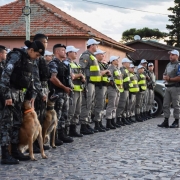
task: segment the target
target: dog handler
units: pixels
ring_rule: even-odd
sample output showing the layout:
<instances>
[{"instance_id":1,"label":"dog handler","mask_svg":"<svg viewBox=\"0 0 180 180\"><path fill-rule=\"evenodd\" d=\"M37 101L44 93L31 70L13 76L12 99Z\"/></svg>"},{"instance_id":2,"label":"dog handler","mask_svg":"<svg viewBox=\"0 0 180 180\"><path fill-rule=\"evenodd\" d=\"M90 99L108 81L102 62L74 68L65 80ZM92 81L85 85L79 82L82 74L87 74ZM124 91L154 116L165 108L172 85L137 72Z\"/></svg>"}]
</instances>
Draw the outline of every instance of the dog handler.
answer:
<instances>
[{"instance_id":1,"label":"dog handler","mask_svg":"<svg viewBox=\"0 0 180 180\"><path fill-rule=\"evenodd\" d=\"M25 41L25 45L29 48L25 49L13 49L13 51L8 54L6 61L6 65L3 71L0 83L1 104L0 115L1 122L0 124L1 140L1 151L2 155L1 164L19 164L19 160L28 160L31 158L28 156L26 156L20 152L18 148L19 138L19 130L21 125L21 121L22 117L21 110L22 103L24 99L23 88L30 88L31 84L32 76L32 71L33 65L32 61L36 59L42 55L43 57L45 48L43 44L39 41L29 42L31 41ZM8 147L11 143L11 156L9 153Z\"/></svg>"}]
</instances>

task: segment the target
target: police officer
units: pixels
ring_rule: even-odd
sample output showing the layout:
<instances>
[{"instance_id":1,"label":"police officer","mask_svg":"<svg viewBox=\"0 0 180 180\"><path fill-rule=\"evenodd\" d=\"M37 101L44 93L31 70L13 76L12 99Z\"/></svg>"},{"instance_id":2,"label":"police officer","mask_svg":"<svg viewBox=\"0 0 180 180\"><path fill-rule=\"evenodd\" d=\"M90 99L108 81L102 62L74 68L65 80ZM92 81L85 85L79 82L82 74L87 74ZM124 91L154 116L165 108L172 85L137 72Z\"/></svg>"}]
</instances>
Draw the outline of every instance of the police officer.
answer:
<instances>
[{"instance_id":1,"label":"police officer","mask_svg":"<svg viewBox=\"0 0 180 180\"><path fill-rule=\"evenodd\" d=\"M66 53L67 57L66 60L70 65L72 70L73 76L74 74L73 85L74 85L73 90L72 99L69 104L69 108L68 117L70 122L69 135L69 136L76 137L83 137L83 134L78 133L77 130L77 125L79 121L80 109L81 111L82 97L83 85L85 82L85 77L82 73L81 66L75 62L75 61L77 57L77 52L80 50L72 46L67 46L66 49Z\"/></svg>"},{"instance_id":2,"label":"police officer","mask_svg":"<svg viewBox=\"0 0 180 180\"><path fill-rule=\"evenodd\" d=\"M122 71L118 70L118 63L119 65L118 59L121 57L115 56L111 56L110 59L110 65L108 69L111 73L110 81L109 85L107 89L108 103L106 109L106 118L107 122L106 124L106 128L115 129L121 127L121 125L120 124L115 122L116 115L116 111L118 104L120 96L120 92L122 92L124 91L123 87L123 83L122 79L121 72Z\"/></svg>"},{"instance_id":3,"label":"police officer","mask_svg":"<svg viewBox=\"0 0 180 180\"><path fill-rule=\"evenodd\" d=\"M91 128L90 124L89 126L90 120L91 111L92 107L92 104L94 100L95 90L95 83L100 82L101 82L101 75L100 70L97 59L95 58L94 53L95 52L97 51L97 46L100 42L97 41L93 39L89 39L87 42L87 50L81 54L79 62L84 73L86 77L87 93L83 93L82 100L81 112L80 117L81 128L80 131L83 134L93 134L94 132L98 132L98 130Z\"/></svg>"},{"instance_id":4,"label":"police officer","mask_svg":"<svg viewBox=\"0 0 180 180\"><path fill-rule=\"evenodd\" d=\"M111 74L109 70L106 68L108 68L106 64L101 61L103 61L105 52L99 49L94 53L94 54L96 58L98 61L99 66L101 71L101 77L102 75L101 82L99 82L95 83L95 108L94 106L95 118L94 116L95 125L94 129L99 131L100 132L105 132L105 131L110 129L105 127L104 127L102 123L102 121L104 114L105 101L106 97L107 90L107 86L109 83L108 76L111 76Z\"/></svg>"},{"instance_id":5,"label":"police officer","mask_svg":"<svg viewBox=\"0 0 180 180\"><path fill-rule=\"evenodd\" d=\"M151 80L150 76L149 78L149 73L147 69L147 66L148 62L144 59L142 59L140 63L144 68L144 75L146 76L146 80L147 88L145 92L143 93L145 93L143 97L143 103L142 107L141 116L145 118L143 119L146 120L151 118L153 117L148 116L148 103L149 95L149 91L151 84L150 86Z\"/></svg>"},{"instance_id":6,"label":"police officer","mask_svg":"<svg viewBox=\"0 0 180 180\"><path fill-rule=\"evenodd\" d=\"M130 78L131 81L133 85L132 87L129 87L129 106L127 106L127 112L128 120L132 122L136 122L136 120L133 120L132 117L133 113L135 109L136 97L136 95L139 91L138 80L136 75L134 71L135 70L135 66L131 63L129 68Z\"/></svg>"},{"instance_id":7,"label":"police officer","mask_svg":"<svg viewBox=\"0 0 180 180\"><path fill-rule=\"evenodd\" d=\"M32 76L32 61L44 54L44 45L39 41L29 42L31 41L25 41L25 45L29 48L25 49L13 49L13 51L8 54L6 65L3 71L0 83L1 101L1 111L0 115L1 123L1 151L2 155L1 164L18 164L20 160L28 160L31 158L28 156L26 156L20 152L18 148L19 138L19 131L21 124L22 117L21 110L22 103L24 98L24 94L22 90L24 88L29 88L31 84ZM11 156L9 153L8 147L11 142Z\"/></svg>"},{"instance_id":8,"label":"police officer","mask_svg":"<svg viewBox=\"0 0 180 180\"><path fill-rule=\"evenodd\" d=\"M33 62L33 81L35 89L32 90L32 92L28 92L28 96L30 94L32 94L33 99L36 113L41 124L42 125L45 118L46 102L48 95L48 86L47 82L49 77L49 72L48 67L44 58L43 59L43 56L40 57L34 61ZM37 40L43 43L43 44L46 50L48 42L48 38L46 35L39 33L34 36L33 41L35 41ZM39 144L37 140L36 140L33 145L33 151L36 153L40 153ZM51 146L47 145L43 145L44 149L45 150L49 150ZM56 145L58 146L59 145L56 141ZM60 146L62 143L61 141Z\"/></svg>"},{"instance_id":9,"label":"police officer","mask_svg":"<svg viewBox=\"0 0 180 180\"><path fill-rule=\"evenodd\" d=\"M124 115L127 105L128 107L129 95L129 86L132 86L130 79L129 69L128 71L131 61L127 58L123 58L122 61L122 67L120 69L121 72L123 77L123 82L124 92L121 93L119 101L117 110L116 112L118 120L121 119L121 122L126 125L130 125L132 123L126 119L125 114Z\"/></svg>"},{"instance_id":10,"label":"police officer","mask_svg":"<svg viewBox=\"0 0 180 180\"><path fill-rule=\"evenodd\" d=\"M59 97L56 101L55 105L55 109L57 114L58 122L57 131L55 132L59 135L55 137L62 141L65 143L69 143L73 142L73 139L67 135L68 127L70 124L68 117L69 103L69 99L68 94L69 96L72 92L71 82L69 82L70 80L71 73L68 65L63 62L65 60L66 56L66 46L62 44L55 44L53 48L53 52L54 56L53 60L48 64L51 76L49 83L49 88L51 92L54 88L56 94L60 96Z\"/></svg>"},{"instance_id":11,"label":"police officer","mask_svg":"<svg viewBox=\"0 0 180 180\"><path fill-rule=\"evenodd\" d=\"M140 65L138 65L137 70L137 76L139 88L139 92L136 94L136 98L135 113L136 121L141 122L143 122L144 118L144 117L141 116L141 113L143 101L146 89L147 89L146 78L146 76L144 74L144 65L143 67L140 63Z\"/></svg>"},{"instance_id":12,"label":"police officer","mask_svg":"<svg viewBox=\"0 0 180 180\"><path fill-rule=\"evenodd\" d=\"M0 78L2 73L2 72L4 68L6 58L7 52L7 48L4 46L0 45Z\"/></svg>"},{"instance_id":13,"label":"police officer","mask_svg":"<svg viewBox=\"0 0 180 180\"><path fill-rule=\"evenodd\" d=\"M42 125L44 119L46 106L46 101L45 101L49 91L48 88L48 84L47 82L49 78L49 70L45 60L44 57L39 57L34 63L34 70L35 68L33 75L34 73L34 85L37 90L38 90L37 95L35 101L35 109L37 113L39 119ZM36 34L33 39L33 41L37 40L42 42L44 45L46 50L47 47L48 39L48 38L46 35L42 34Z\"/></svg>"},{"instance_id":14,"label":"police officer","mask_svg":"<svg viewBox=\"0 0 180 180\"><path fill-rule=\"evenodd\" d=\"M148 66L148 71L150 79L150 82L148 83L149 89L148 87L149 91L148 104L148 116L154 118L154 117L151 113L151 109L152 109L154 102L154 89L156 84L156 80L155 76L154 71L153 72L154 67L153 63L149 63Z\"/></svg>"},{"instance_id":15,"label":"police officer","mask_svg":"<svg viewBox=\"0 0 180 180\"><path fill-rule=\"evenodd\" d=\"M179 58L179 51L175 50L173 50L169 52L170 54L170 61L167 65L165 71L163 75L163 79L165 80L165 86L167 87L165 93L163 104L164 120L164 122L163 123L158 125L160 127L164 127L168 128L169 127L169 123L170 111L170 105L172 101L172 103L174 110L173 115L175 119L170 128L178 128L179 126L180 104L180 83L179 85L180 79L180 64L178 60Z\"/></svg>"},{"instance_id":16,"label":"police officer","mask_svg":"<svg viewBox=\"0 0 180 180\"><path fill-rule=\"evenodd\" d=\"M47 65L53 58L53 53L47 50L46 50L44 55L44 59L45 59Z\"/></svg>"}]
</instances>

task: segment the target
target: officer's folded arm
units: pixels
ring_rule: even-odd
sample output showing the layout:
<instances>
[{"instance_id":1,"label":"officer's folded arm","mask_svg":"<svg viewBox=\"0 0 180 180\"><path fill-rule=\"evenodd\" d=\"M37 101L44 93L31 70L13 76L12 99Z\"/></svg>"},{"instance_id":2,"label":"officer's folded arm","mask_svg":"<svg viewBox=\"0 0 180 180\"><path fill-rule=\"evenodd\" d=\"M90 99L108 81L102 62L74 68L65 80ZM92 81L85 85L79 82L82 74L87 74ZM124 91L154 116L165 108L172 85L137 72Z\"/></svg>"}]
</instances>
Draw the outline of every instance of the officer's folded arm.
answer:
<instances>
[{"instance_id":1,"label":"officer's folded arm","mask_svg":"<svg viewBox=\"0 0 180 180\"><path fill-rule=\"evenodd\" d=\"M71 92L71 88L64 86L57 77L57 73L52 73L50 80L54 85L62 89L68 94Z\"/></svg>"},{"instance_id":2,"label":"officer's folded arm","mask_svg":"<svg viewBox=\"0 0 180 180\"><path fill-rule=\"evenodd\" d=\"M166 80L170 82L180 82L180 76L177 76L172 78L168 77L167 78Z\"/></svg>"}]
</instances>

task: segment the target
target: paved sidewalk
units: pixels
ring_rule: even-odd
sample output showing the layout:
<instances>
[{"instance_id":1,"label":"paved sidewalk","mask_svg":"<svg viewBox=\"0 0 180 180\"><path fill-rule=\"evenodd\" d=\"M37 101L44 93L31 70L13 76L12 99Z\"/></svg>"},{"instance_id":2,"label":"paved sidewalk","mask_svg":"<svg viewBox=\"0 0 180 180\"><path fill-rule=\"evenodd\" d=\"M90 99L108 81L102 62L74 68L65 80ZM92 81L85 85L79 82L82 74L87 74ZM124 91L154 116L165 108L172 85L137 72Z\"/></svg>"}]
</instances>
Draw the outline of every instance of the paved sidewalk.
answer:
<instances>
[{"instance_id":1,"label":"paved sidewalk","mask_svg":"<svg viewBox=\"0 0 180 180\"><path fill-rule=\"evenodd\" d=\"M35 154L35 156L39 160L35 162L30 161L26 162L22 162L18 165L5 166L0 165L0 180L21 180L31 180L41 179L48 180L127 180L131 180L135 179L142 180L160 180L158 179L167 180L180 180L180 129L172 129L158 128L157 124L162 122L162 117L140 123L136 123L132 125L123 127L119 129L113 130L103 133L99 133L81 138L74 138L74 142L70 144L66 144L46 152L48 156L48 160L41 159L40 154Z\"/></svg>"}]
</instances>

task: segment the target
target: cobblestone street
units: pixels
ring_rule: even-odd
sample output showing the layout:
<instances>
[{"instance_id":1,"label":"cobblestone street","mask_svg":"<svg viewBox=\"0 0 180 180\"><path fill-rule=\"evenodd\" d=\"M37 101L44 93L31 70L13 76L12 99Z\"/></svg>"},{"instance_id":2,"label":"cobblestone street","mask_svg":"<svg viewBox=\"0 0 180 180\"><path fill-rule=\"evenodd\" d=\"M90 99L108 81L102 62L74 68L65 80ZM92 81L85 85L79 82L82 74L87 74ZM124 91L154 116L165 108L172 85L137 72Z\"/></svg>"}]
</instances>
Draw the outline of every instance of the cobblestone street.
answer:
<instances>
[{"instance_id":1,"label":"cobblestone street","mask_svg":"<svg viewBox=\"0 0 180 180\"><path fill-rule=\"evenodd\" d=\"M99 133L89 136L85 136L82 138L74 138L74 142L70 144L66 144L46 152L48 159L43 160L39 154L35 154L39 161L34 162L31 161L27 162L22 162L18 165L5 166L0 165L0 179L4 180L8 179L13 180L30 180L30 179L34 180L39 179L52 180L56 179L65 180L107 180L131 180L135 179L144 180L154 180L158 179L167 180L180 180L180 129L172 129L158 128L157 124L162 122L162 117L160 117L155 119L149 120L142 123L136 123L130 126L126 126L119 129L113 130L103 133Z\"/></svg>"}]
</instances>

